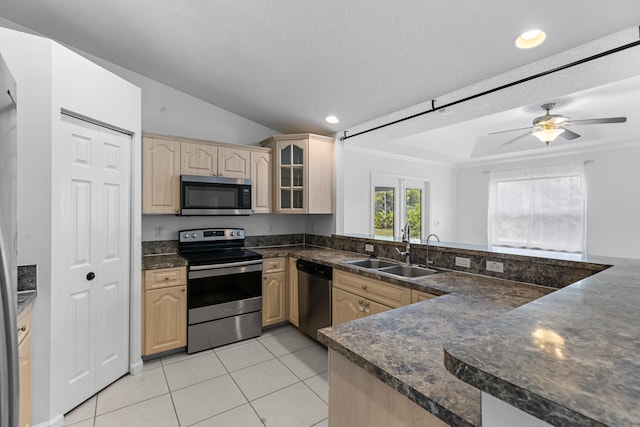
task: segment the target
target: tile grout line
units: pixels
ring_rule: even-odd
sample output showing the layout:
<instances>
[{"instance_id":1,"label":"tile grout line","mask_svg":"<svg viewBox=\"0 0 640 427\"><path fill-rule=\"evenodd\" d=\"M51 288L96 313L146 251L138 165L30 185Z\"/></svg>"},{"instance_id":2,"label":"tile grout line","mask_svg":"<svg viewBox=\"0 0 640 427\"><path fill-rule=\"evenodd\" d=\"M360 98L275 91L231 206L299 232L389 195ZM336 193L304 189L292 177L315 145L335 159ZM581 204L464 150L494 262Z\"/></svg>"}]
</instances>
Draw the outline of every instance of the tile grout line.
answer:
<instances>
[{"instance_id":1,"label":"tile grout line","mask_svg":"<svg viewBox=\"0 0 640 427\"><path fill-rule=\"evenodd\" d=\"M323 398L312 388L305 382L307 380L302 380L301 382L302 382L319 398L328 406L328 402L325 402ZM308 380L315 377L323 374L326 372L328 372L328 370L327 370L310 377L306 379Z\"/></svg>"},{"instance_id":2,"label":"tile grout line","mask_svg":"<svg viewBox=\"0 0 640 427\"><path fill-rule=\"evenodd\" d=\"M222 365L231 379L234 383L245 399L247 404L249 404L249 405L260 421L262 425L266 426L266 425L262 418L258 413L251 403L251 402L248 398L245 393L227 368L226 366L218 356L219 361ZM258 342L257 338L255 342ZM265 346L260 343L263 347ZM255 364L254 366L258 365L259 364ZM268 349L264 348L268 351ZM215 350L214 353L215 355Z\"/></svg>"},{"instance_id":3,"label":"tile grout line","mask_svg":"<svg viewBox=\"0 0 640 427\"><path fill-rule=\"evenodd\" d=\"M172 392L169 384L168 381L166 373L164 369L164 366L161 360L161 366L163 374L167 387L174 411L174 412L178 426L182 426L178 415L177 412L176 406L174 401Z\"/></svg>"}]
</instances>

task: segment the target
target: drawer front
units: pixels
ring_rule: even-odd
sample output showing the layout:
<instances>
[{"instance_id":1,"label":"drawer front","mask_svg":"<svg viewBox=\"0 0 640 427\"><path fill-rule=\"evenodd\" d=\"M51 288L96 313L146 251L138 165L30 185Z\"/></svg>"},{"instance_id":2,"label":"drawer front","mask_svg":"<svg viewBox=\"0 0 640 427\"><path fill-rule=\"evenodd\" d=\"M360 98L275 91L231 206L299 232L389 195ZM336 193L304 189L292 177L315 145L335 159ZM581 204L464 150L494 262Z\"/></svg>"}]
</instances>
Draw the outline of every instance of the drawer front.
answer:
<instances>
[{"instance_id":1,"label":"drawer front","mask_svg":"<svg viewBox=\"0 0 640 427\"><path fill-rule=\"evenodd\" d=\"M286 257L280 257L276 258L271 258L263 259L263 273L267 274L268 273L281 272L285 271L286 261Z\"/></svg>"},{"instance_id":2,"label":"drawer front","mask_svg":"<svg viewBox=\"0 0 640 427\"><path fill-rule=\"evenodd\" d=\"M406 305L411 304L411 290L397 285L389 284L376 280L338 270L334 270L334 281L333 285L344 290L363 296L373 301L395 308Z\"/></svg>"},{"instance_id":3,"label":"drawer front","mask_svg":"<svg viewBox=\"0 0 640 427\"><path fill-rule=\"evenodd\" d=\"M176 267L172 268L150 270L146 270L144 275L145 283L145 289L148 290L174 286L186 285L186 267Z\"/></svg>"},{"instance_id":4,"label":"drawer front","mask_svg":"<svg viewBox=\"0 0 640 427\"><path fill-rule=\"evenodd\" d=\"M24 340L31 330L31 306L29 305L20 313L17 319L17 335L19 345Z\"/></svg>"}]
</instances>

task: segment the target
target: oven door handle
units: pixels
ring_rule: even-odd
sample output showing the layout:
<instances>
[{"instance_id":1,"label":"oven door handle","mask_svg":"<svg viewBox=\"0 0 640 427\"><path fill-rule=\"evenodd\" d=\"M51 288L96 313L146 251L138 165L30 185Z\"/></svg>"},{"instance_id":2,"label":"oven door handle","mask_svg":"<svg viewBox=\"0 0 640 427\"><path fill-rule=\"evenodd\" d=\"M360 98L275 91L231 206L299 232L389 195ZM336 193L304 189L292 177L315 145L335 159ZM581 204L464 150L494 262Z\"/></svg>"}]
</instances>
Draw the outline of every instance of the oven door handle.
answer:
<instances>
[{"instance_id":1,"label":"oven door handle","mask_svg":"<svg viewBox=\"0 0 640 427\"><path fill-rule=\"evenodd\" d=\"M214 265L214 268L202 268L208 266L195 266L200 268L196 270L191 266L188 275L188 279L196 279L200 278L224 276L238 274L257 272L262 272L262 262L257 263L253 262L243 262L223 264L218 264Z\"/></svg>"},{"instance_id":2,"label":"oven door handle","mask_svg":"<svg viewBox=\"0 0 640 427\"><path fill-rule=\"evenodd\" d=\"M251 265L262 265L262 260L252 260L250 261L244 261L228 263L205 265L189 266L189 271L208 270L226 268L231 267L235 267Z\"/></svg>"}]
</instances>

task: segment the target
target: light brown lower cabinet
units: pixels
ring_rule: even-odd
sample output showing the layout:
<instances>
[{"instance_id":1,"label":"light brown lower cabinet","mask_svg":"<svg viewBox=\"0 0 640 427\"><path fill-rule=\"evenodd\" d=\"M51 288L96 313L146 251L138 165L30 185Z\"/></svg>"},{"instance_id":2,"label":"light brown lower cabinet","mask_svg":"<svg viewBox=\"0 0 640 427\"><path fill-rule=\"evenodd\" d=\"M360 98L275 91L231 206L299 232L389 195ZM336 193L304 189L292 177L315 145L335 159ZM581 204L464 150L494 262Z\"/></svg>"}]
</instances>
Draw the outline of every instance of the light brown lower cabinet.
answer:
<instances>
[{"instance_id":1,"label":"light brown lower cabinet","mask_svg":"<svg viewBox=\"0 0 640 427\"><path fill-rule=\"evenodd\" d=\"M435 298L437 297L436 295L420 291L413 289L411 292L411 302L414 303L423 301Z\"/></svg>"},{"instance_id":2,"label":"light brown lower cabinet","mask_svg":"<svg viewBox=\"0 0 640 427\"><path fill-rule=\"evenodd\" d=\"M366 427L446 427L447 424L386 384L376 378L335 351L330 349L329 354L330 361L329 390L329 426Z\"/></svg>"},{"instance_id":3,"label":"light brown lower cabinet","mask_svg":"<svg viewBox=\"0 0 640 427\"><path fill-rule=\"evenodd\" d=\"M286 285L286 257L263 259L262 305L262 325L263 327L287 321L288 319L287 312Z\"/></svg>"},{"instance_id":4,"label":"light brown lower cabinet","mask_svg":"<svg viewBox=\"0 0 640 427\"><path fill-rule=\"evenodd\" d=\"M367 299L361 296L333 287L332 292L332 324L335 325L382 312L392 309L393 308Z\"/></svg>"},{"instance_id":5,"label":"light brown lower cabinet","mask_svg":"<svg viewBox=\"0 0 640 427\"><path fill-rule=\"evenodd\" d=\"M299 325L299 317L298 294L298 273L296 264L297 258L290 257L288 260L288 285L289 307L288 311L289 317L289 322L298 327Z\"/></svg>"},{"instance_id":6,"label":"light brown lower cabinet","mask_svg":"<svg viewBox=\"0 0 640 427\"><path fill-rule=\"evenodd\" d=\"M30 427L31 401L31 343L32 339L31 328L31 309L29 305L18 317L18 341L19 363L19 382L20 386L19 401L19 427Z\"/></svg>"},{"instance_id":7,"label":"light brown lower cabinet","mask_svg":"<svg viewBox=\"0 0 640 427\"><path fill-rule=\"evenodd\" d=\"M338 270L334 270L334 274L332 294L332 324L335 325L360 318L365 316L379 313L411 303L411 290L403 287L382 282L377 280Z\"/></svg>"},{"instance_id":8,"label":"light brown lower cabinet","mask_svg":"<svg viewBox=\"0 0 640 427\"><path fill-rule=\"evenodd\" d=\"M145 271L143 283L144 290L143 309L143 355L149 355L186 346L186 336L187 328L186 319L187 315L186 298L186 267L181 267Z\"/></svg>"}]
</instances>

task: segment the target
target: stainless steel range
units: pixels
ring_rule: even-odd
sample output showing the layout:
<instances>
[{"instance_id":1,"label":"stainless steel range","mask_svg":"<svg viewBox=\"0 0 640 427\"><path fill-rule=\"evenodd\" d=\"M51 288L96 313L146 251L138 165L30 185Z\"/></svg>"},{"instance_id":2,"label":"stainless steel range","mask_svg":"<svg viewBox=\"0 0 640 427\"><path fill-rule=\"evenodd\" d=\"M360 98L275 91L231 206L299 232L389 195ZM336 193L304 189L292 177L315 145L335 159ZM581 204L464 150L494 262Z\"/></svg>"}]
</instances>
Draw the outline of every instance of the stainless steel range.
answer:
<instances>
[{"instance_id":1,"label":"stainless steel range","mask_svg":"<svg viewBox=\"0 0 640 427\"><path fill-rule=\"evenodd\" d=\"M262 287L261 283L262 263L262 255L248 250L244 249L244 229L235 228L229 229L211 229L180 230L179 252L188 262L187 301L187 353L192 353L246 339L259 336L262 329Z\"/></svg>"}]
</instances>

